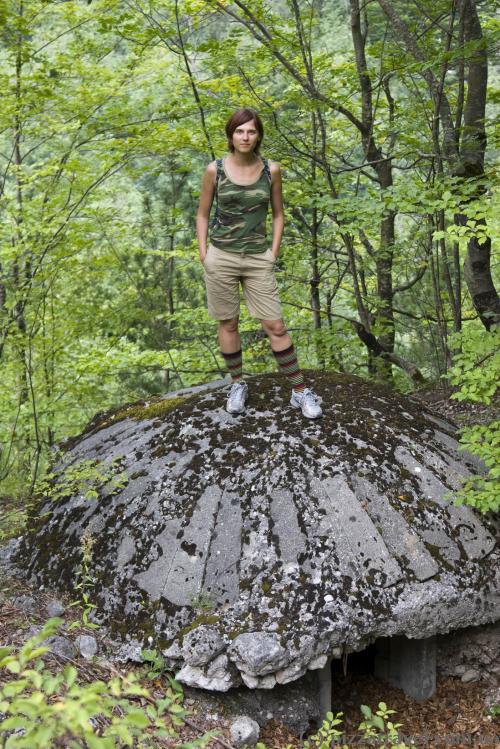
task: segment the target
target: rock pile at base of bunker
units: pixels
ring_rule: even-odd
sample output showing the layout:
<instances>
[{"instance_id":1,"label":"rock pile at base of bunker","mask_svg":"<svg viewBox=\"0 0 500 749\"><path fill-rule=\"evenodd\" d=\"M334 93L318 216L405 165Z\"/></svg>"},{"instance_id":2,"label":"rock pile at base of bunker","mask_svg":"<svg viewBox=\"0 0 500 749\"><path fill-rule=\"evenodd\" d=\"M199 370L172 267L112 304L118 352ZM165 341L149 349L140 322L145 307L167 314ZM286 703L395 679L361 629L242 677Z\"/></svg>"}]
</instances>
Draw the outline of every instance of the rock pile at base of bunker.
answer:
<instances>
[{"instance_id":1,"label":"rock pile at base of bunker","mask_svg":"<svg viewBox=\"0 0 500 749\"><path fill-rule=\"evenodd\" d=\"M448 493L460 486L461 478L482 470L472 457L459 451L455 425L434 416L416 400L354 377L326 372L310 372L307 379L322 398L324 418L312 422L288 406L290 391L284 378L274 374L250 377L247 413L235 417L224 411L229 385L220 381L97 415L80 436L67 442L54 470L57 499L42 497L17 553L17 561L37 583L60 590L74 591L85 550L93 580L91 595L98 617L120 637L162 649L181 683L222 692L240 684L263 689L290 682L325 664L328 657L362 649L378 638L401 634L416 639L500 619L498 522L452 504ZM75 477L80 469L98 496L88 498Z\"/></svg>"}]
</instances>

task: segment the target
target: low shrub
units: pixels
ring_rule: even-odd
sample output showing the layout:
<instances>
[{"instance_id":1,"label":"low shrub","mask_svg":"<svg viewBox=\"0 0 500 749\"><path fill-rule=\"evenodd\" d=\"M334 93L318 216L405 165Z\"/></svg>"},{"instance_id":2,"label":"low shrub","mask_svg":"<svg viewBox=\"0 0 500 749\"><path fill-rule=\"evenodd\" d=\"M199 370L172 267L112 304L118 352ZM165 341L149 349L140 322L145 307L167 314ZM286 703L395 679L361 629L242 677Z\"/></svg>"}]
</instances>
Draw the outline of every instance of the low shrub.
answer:
<instances>
[{"instance_id":1,"label":"low shrub","mask_svg":"<svg viewBox=\"0 0 500 749\"><path fill-rule=\"evenodd\" d=\"M48 649L42 642L57 631L63 620L55 617L46 623L39 634L29 639L16 654L11 647L0 647L0 677L3 682L6 675L11 678L0 687L0 748L5 749L51 749L57 747L70 747L74 749L116 749L121 746L142 748L158 746L158 738L177 736L175 726L181 725L187 713L179 701L180 693L169 686L161 699L153 698L148 689L139 682L133 673L115 676L107 681L100 680L85 684L80 682L76 668L70 665L53 674L41 657ZM215 732L208 732L197 740L197 746L205 747Z\"/></svg>"},{"instance_id":2,"label":"low shrub","mask_svg":"<svg viewBox=\"0 0 500 749\"><path fill-rule=\"evenodd\" d=\"M48 651L43 641L57 631L64 620L52 617L39 633L27 640L16 654L11 647L0 647L0 749L120 749L124 747L143 749L164 746L163 738L179 738L176 727L181 726L189 714L181 704L182 690L171 676L162 698L154 697L134 673L119 674L110 679L81 683L77 669L69 664L61 670L51 670L41 657ZM397 729L402 725L388 719L394 712L381 701L375 713L366 705L360 706L364 717L358 729L364 741L363 746L408 749L407 745L399 741ZM334 745L340 749L349 749L349 745L339 743L344 735L339 729L342 713L328 712L319 730L303 742L303 749L329 749ZM221 732L212 729L188 743L178 743L179 749L202 749ZM152 669L150 676L156 677L164 664L158 660L156 651L147 651ZM258 742L255 749L268 749L264 743ZM293 749L289 743L284 749Z\"/></svg>"}]
</instances>

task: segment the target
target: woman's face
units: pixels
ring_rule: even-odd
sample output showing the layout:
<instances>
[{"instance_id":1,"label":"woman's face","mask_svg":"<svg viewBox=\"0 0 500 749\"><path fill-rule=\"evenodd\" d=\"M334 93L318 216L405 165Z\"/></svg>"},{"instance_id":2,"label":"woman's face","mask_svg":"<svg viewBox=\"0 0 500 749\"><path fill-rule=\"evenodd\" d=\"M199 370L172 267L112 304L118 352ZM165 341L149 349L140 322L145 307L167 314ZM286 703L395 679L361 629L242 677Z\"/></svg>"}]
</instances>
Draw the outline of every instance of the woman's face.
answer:
<instances>
[{"instance_id":1,"label":"woman's face","mask_svg":"<svg viewBox=\"0 0 500 749\"><path fill-rule=\"evenodd\" d=\"M257 144L259 139L259 133L255 122L253 119L243 124L238 126L235 130L232 137L232 141L235 151L241 153L248 153L253 151Z\"/></svg>"}]
</instances>

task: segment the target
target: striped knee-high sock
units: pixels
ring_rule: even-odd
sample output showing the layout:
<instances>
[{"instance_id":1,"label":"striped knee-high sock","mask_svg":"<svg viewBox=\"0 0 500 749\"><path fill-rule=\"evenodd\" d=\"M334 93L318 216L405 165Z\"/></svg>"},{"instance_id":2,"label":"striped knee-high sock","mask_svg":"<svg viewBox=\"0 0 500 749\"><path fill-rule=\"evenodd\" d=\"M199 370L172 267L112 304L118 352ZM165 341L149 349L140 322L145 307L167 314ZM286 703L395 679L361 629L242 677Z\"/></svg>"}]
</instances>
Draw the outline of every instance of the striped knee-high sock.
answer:
<instances>
[{"instance_id":1,"label":"striped knee-high sock","mask_svg":"<svg viewBox=\"0 0 500 749\"><path fill-rule=\"evenodd\" d=\"M299 391L304 390L305 386L303 375L299 367L298 362L293 343L289 347L283 350L279 351L272 350L281 372L286 375L294 390Z\"/></svg>"},{"instance_id":2,"label":"striped knee-high sock","mask_svg":"<svg viewBox=\"0 0 500 749\"><path fill-rule=\"evenodd\" d=\"M233 382L237 381L242 379L242 350L240 349L239 351L232 353L225 353L221 351L221 353L225 361Z\"/></svg>"}]
</instances>

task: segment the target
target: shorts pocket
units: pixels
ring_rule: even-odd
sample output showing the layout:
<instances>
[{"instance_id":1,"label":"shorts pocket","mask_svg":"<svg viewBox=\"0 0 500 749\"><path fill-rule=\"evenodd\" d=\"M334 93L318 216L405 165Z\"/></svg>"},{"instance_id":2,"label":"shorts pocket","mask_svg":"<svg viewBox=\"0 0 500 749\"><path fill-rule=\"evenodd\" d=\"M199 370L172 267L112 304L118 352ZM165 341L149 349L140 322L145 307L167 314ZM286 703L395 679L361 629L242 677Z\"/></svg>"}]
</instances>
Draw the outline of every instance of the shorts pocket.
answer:
<instances>
[{"instance_id":1,"label":"shorts pocket","mask_svg":"<svg viewBox=\"0 0 500 749\"><path fill-rule=\"evenodd\" d=\"M211 245L209 244L207 248L206 254L204 259L202 262L203 267L206 267L208 261L211 254L210 249L211 249Z\"/></svg>"}]
</instances>

